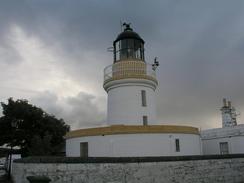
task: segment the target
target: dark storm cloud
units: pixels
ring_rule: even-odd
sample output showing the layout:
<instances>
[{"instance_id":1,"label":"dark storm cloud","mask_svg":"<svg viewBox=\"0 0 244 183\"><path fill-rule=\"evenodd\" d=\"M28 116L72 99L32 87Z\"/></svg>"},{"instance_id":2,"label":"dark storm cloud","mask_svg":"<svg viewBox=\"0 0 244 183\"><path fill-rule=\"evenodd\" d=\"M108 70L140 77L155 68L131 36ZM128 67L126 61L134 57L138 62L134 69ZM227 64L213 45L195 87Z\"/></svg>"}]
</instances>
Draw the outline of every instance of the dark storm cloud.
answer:
<instances>
[{"instance_id":1,"label":"dark storm cloud","mask_svg":"<svg viewBox=\"0 0 244 183\"><path fill-rule=\"evenodd\" d=\"M28 36L38 37L45 44L46 48L63 58L55 62L57 69L61 69L69 75L75 82L88 83L95 89L99 96L106 95L102 88L102 69L107 65L112 63L112 54L105 51L110 46L120 31L119 20L131 22L133 28L146 40L146 58L149 63L155 56L159 57L160 65L158 72L159 88L157 92L158 120L163 123L188 124L203 128L220 125L219 110L221 103L222 97L229 97L240 111L244 111L244 85L243 81L244 75L244 51L244 25L243 21L244 15L244 2L240 0L231 1L227 0L192 0L144 1L140 0L132 1L128 0L122 1L100 1L96 0L88 1L43 0L7 1L0 1L0 49L1 61L13 64L23 60L9 42L8 38L10 29L13 24L17 25L23 29ZM91 96L82 94L82 101L79 96L69 99L65 99L66 104L73 105L73 110L69 115L65 114L66 118L77 123L80 113L84 112L85 119L79 126L92 122L99 123L102 115L95 109L96 104L90 104L97 115L93 115L79 105L92 101ZM50 106L49 110L59 115L65 109L58 104L53 105L46 100L45 105ZM97 116L98 121L93 116ZM242 123L244 118L242 115Z\"/></svg>"},{"instance_id":2,"label":"dark storm cloud","mask_svg":"<svg viewBox=\"0 0 244 183\"><path fill-rule=\"evenodd\" d=\"M161 106L160 113L161 118L166 122L181 121L190 124L196 124L203 127L210 126L209 122L212 117L221 114L218 110L221 104L221 98L226 96L233 100L239 109L243 111L243 95L244 87L242 79L244 76L243 70L244 66L243 57L243 53L238 48L244 37L243 31L244 25L241 20L243 16L243 2L226 4L224 1L220 8L217 3L213 4L202 1L203 3L195 4L196 6L185 9L181 7L181 23L181 28L171 29L173 32L168 34L167 43L165 46L167 51L162 54L161 70L160 71L161 83L160 90L165 97L160 97L161 100L159 106ZM174 48L167 48L167 44ZM216 122L220 126L220 121ZM215 123L213 126L217 126Z\"/></svg>"}]
</instances>

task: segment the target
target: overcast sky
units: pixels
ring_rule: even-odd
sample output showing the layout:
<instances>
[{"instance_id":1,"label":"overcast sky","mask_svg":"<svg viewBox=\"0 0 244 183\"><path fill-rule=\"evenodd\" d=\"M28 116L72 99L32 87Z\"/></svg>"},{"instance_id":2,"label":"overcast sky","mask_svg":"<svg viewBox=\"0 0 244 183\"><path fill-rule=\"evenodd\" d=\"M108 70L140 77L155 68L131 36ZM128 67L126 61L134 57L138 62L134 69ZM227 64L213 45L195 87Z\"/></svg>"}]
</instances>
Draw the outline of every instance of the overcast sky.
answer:
<instances>
[{"instance_id":1,"label":"overcast sky","mask_svg":"<svg viewBox=\"0 0 244 183\"><path fill-rule=\"evenodd\" d=\"M157 72L159 86L156 92L158 121L163 124L171 124L190 125L205 129L215 127L221 127L221 114L219 110L222 104L222 98L225 97L229 99L241 114L238 118L239 123L244 123L244 0L170 0L153 1L143 0L68 0L0 0L0 101L5 102L10 97L17 99L25 99L64 120L71 125L72 129L96 126L106 124L106 107L107 95L102 86L103 82L103 68L112 63L112 53L106 51L120 32L120 21L131 23L133 28L146 42L145 47L146 61L151 63L156 55L161 64Z\"/></svg>"}]
</instances>

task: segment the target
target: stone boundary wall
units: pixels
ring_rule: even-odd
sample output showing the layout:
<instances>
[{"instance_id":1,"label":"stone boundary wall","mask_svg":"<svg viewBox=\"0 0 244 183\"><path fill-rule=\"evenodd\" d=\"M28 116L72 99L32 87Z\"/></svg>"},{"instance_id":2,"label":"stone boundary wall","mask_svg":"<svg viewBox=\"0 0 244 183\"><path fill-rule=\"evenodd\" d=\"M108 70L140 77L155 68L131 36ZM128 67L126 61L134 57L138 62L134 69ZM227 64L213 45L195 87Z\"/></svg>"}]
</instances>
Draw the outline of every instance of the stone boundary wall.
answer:
<instances>
[{"instance_id":1,"label":"stone boundary wall","mask_svg":"<svg viewBox=\"0 0 244 183\"><path fill-rule=\"evenodd\" d=\"M76 158L54 157L36 157L26 158L19 160L15 160L13 167L13 178L15 183L28 183L26 177L29 176L43 175L48 177L52 180L51 183L131 183L192 183L218 183L222 182L235 183L244 183L244 154L239 154L237 155L223 155L201 156L160 157L146 157L140 158L136 157L132 158Z\"/></svg>"}]
</instances>

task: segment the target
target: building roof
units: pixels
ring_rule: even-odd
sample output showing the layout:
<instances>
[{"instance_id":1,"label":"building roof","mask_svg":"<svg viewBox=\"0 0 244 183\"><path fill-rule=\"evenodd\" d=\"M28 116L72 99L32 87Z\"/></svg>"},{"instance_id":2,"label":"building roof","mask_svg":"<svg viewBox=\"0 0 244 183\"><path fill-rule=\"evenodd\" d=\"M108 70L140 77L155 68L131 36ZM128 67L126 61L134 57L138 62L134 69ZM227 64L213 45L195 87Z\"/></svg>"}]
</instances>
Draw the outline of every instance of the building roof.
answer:
<instances>
[{"instance_id":1,"label":"building roof","mask_svg":"<svg viewBox=\"0 0 244 183\"><path fill-rule=\"evenodd\" d=\"M210 129L201 131L200 133L203 140L205 140L217 138L223 138L237 136L244 136L244 124L242 124L238 125L229 127L219 128Z\"/></svg>"},{"instance_id":2,"label":"building roof","mask_svg":"<svg viewBox=\"0 0 244 183\"><path fill-rule=\"evenodd\" d=\"M147 125L143 126L135 125L114 125L110 126L93 128L81 129L68 132L65 137L66 139L73 138L91 136L102 136L107 135L128 134L143 134L147 133L148 134L153 133L157 133L161 134L166 133L171 133L192 134L199 134L199 132L198 128L188 126L184 126L164 125Z\"/></svg>"},{"instance_id":3,"label":"building roof","mask_svg":"<svg viewBox=\"0 0 244 183\"><path fill-rule=\"evenodd\" d=\"M114 42L114 43L120 40L127 39L135 39L140 40L143 44L144 42L144 40L135 32L133 30L128 23L127 25L126 23L126 29L125 27L124 31L119 34Z\"/></svg>"}]
</instances>

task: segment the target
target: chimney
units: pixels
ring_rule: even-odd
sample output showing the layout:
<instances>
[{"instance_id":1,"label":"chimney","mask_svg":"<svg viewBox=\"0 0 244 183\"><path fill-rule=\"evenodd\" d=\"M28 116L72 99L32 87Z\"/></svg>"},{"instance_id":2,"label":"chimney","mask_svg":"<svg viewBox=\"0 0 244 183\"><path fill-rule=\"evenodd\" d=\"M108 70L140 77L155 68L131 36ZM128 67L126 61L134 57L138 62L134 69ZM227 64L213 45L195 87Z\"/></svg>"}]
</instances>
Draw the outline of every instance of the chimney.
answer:
<instances>
[{"instance_id":1,"label":"chimney","mask_svg":"<svg viewBox=\"0 0 244 183\"><path fill-rule=\"evenodd\" d=\"M223 107L227 107L227 103L226 98L223 98Z\"/></svg>"},{"instance_id":2,"label":"chimney","mask_svg":"<svg viewBox=\"0 0 244 183\"><path fill-rule=\"evenodd\" d=\"M228 107L231 108L231 101L228 101Z\"/></svg>"}]
</instances>

